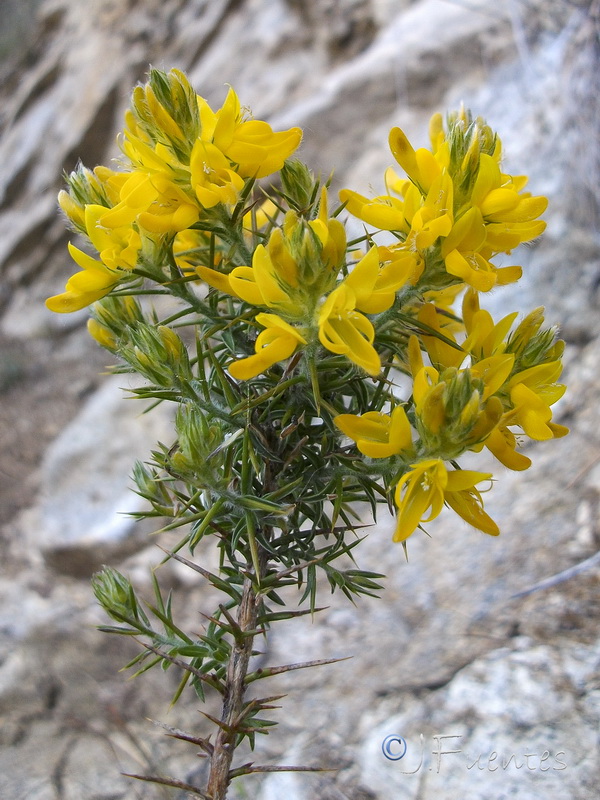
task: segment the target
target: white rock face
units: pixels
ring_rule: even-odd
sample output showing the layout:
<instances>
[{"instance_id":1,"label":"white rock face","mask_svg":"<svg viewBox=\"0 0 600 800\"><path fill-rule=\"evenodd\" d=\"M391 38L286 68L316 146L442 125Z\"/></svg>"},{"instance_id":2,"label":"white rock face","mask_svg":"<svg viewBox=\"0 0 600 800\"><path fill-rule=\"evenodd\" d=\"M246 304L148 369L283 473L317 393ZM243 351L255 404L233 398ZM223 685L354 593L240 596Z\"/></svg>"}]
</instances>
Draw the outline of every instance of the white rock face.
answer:
<instances>
[{"instance_id":1,"label":"white rock face","mask_svg":"<svg viewBox=\"0 0 600 800\"><path fill-rule=\"evenodd\" d=\"M535 465L523 476L500 470L486 506L503 527L499 539L484 537L447 514L430 527L431 536L410 539L410 563L391 542L391 522L383 517L356 553L361 567L387 573L383 597L351 607L342 597L322 595L328 611L274 627L265 656L269 663L352 656L349 661L277 677L271 692L287 693L277 731L257 744L257 762L332 766L337 772L253 777L230 797L299 800L484 800L517 797L521 800L593 800L600 780L598 741L600 651L597 644L598 564L548 587L526 593L541 581L593 556L600 544L600 453L598 257L597 24L591 4L558 1L428 0L129 0L39 0L37 21L1 65L0 142L0 397L2 510L0 601L0 798L109 800L164 797L159 791L123 778L120 772L161 772L199 782L203 767L192 751L152 730L147 717L205 733L194 697L167 712L177 676L151 674L129 683L116 671L137 652L129 643L93 631L104 621L92 600L87 577L104 561L138 578L147 596L147 565L159 560L147 536L121 513L136 509L129 478L135 458L145 458L157 439L171 439L166 408L142 417L140 402L123 399L124 376L99 379L80 315L65 318L47 313L42 300L62 288L70 269L55 199L63 169L106 162L119 153L114 142L132 86L152 66L187 69L199 92L218 105L230 82L255 113L279 126L302 125L305 131L302 155L325 173L336 167L335 184L374 194L382 190L389 126L401 125L416 145L425 144L430 113L466 104L500 130L509 172L530 174L532 192L550 194L549 233L517 258L527 269L522 282L485 298L494 314L544 304L568 340L565 381L570 387L556 415L573 430L568 438L527 449ZM158 574L174 588L177 611L194 626L213 603L206 586L167 568ZM406 739L407 753L394 762L381 748L388 735ZM392 756L403 743L390 742ZM22 446L12 444L17 428Z\"/></svg>"},{"instance_id":2,"label":"white rock face","mask_svg":"<svg viewBox=\"0 0 600 800\"><path fill-rule=\"evenodd\" d=\"M468 797L484 800L490 797L524 797L542 800L548 797L592 797L598 751L597 738L585 715L572 683L565 679L564 662L571 660L569 652L553 646L535 646L531 640L516 639L513 648L496 650L461 670L445 688L431 694L426 700L409 698L402 711L375 726L362 744L362 782L380 795L415 800L419 797L458 796L468 788ZM582 656L589 665L598 664L598 649L596 644Z\"/></svg>"},{"instance_id":3,"label":"white rock face","mask_svg":"<svg viewBox=\"0 0 600 800\"><path fill-rule=\"evenodd\" d=\"M144 404L127 393L127 385L131 383L131 376L117 375L105 380L100 390L93 394L76 417L49 446L41 466L42 472L41 495L37 508L37 522L29 543L30 548L39 548L47 562L58 571L82 577L89 576L103 565L140 549L140 538L146 535L129 515L144 508L143 500L133 493L130 477L134 460L146 460L157 441L168 441L172 436L172 409L162 404L150 414L144 414Z\"/></svg>"}]
</instances>

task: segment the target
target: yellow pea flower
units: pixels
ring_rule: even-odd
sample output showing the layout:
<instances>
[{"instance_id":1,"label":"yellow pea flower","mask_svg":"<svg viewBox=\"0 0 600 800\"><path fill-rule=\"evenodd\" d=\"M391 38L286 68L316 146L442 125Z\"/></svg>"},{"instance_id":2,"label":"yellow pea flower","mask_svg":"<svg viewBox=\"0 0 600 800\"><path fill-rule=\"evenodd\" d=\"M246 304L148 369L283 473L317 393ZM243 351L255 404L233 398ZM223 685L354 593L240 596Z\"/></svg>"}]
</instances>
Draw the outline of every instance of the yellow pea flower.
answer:
<instances>
[{"instance_id":1,"label":"yellow pea flower","mask_svg":"<svg viewBox=\"0 0 600 800\"><path fill-rule=\"evenodd\" d=\"M67 282L64 293L52 297L46 300L46 305L50 310L61 313L68 313L85 307L107 295L123 278L125 274L135 268L141 244L140 236L133 228L126 226L110 230L100 226L99 221L106 211L105 206L87 205L84 214L86 230L90 239L100 256L100 260L95 259L70 243L68 249L71 256L82 271L72 276Z\"/></svg>"},{"instance_id":2,"label":"yellow pea flower","mask_svg":"<svg viewBox=\"0 0 600 800\"><path fill-rule=\"evenodd\" d=\"M301 318L303 309L299 308L293 297L293 290L298 288L295 265L291 258L281 258L275 261L271 257L270 253L264 245L258 245L253 255L252 267L243 266L235 268L229 275L229 284L236 295L252 305L272 308L285 315L294 318ZM280 235L280 230L276 229Z\"/></svg>"},{"instance_id":3,"label":"yellow pea flower","mask_svg":"<svg viewBox=\"0 0 600 800\"><path fill-rule=\"evenodd\" d=\"M159 192L152 182L151 175L136 171L129 174L120 189L119 196L120 202L109 210L105 209L102 218L102 225L111 228L116 228L130 225L142 211L146 211L149 207L159 196Z\"/></svg>"},{"instance_id":4,"label":"yellow pea flower","mask_svg":"<svg viewBox=\"0 0 600 800\"><path fill-rule=\"evenodd\" d=\"M360 452L371 458L386 458L404 451L412 451L412 440L410 424L402 406L396 406L390 415L379 412L367 412L361 415L344 414L334 417L334 422L346 436L355 441Z\"/></svg>"},{"instance_id":5,"label":"yellow pea flower","mask_svg":"<svg viewBox=\"0 0 600 800\"><path fill-rule=\"evenodd\" d=\"M329 296L321 308L318 320L319 328L319 340L324 347L334 353L344 355L371 375L377 375L381 368L379 355L373 346L374 330L372 323L362 314L356 312L356 296L350 287L342 283Z\"/></svg>"},{"instance_id":6,"label":"yellow pea flower","mask_svg":"<svg viewBox=\"0 0 600 800\"><path fill-rule=\"evenodd\" d=\"M81 267L82 271L71 276L66 283L65 292L47 299L45 303L49 310L60 313L69 313L83 308L97 301L109 293L113 287L117 285L122 278L122 274L115 272L69 243L68 248L73 260Z\"/></svg>"},{"instance_id":7,"label":"yellow pea flower","mask_svg":"<svg viewBox=\"0 0 600 800\"><path fill-rule=\"evenodd\" d=\"M184 231L198 221L200 212L196 204L192 203L187 195L169 179L163 176L153 176L153 183L158 191L158 195L155 201L144 211L140 212L137 218L138 224L148 232L160 235Z\"/></svg>"},{"instance_id":8,"label":"yellow pea flower","mask_svg":"<svg viewBox=\"0 0 600 800\"><path fill-rule=\"evenodd\" d=\"M149 232L158 234L173 233L187 229L199 219L199 210L189 197L166 176L158 173L148 174L136 171L130 174L120 187L120 202L109 210L105 210L99 221L103 227L116 228L129 225L135 221Z\"/></svg>"},{"instance_id":9,"label":"yellow pea flower","mask_svg":"<svg viewBox=\"0 0 600 800\"><path fill-rule=\"evenodd\" d=\"M510 390L510 398L514 408L507 417L513 422L519 425L530 438L541 441L551 439L558 435L565 435L561 431L567 432L562 426L553 426L551 422L552 416L550 405L539 392L535 392L524 383L518 383ZM563 392L565 387L561 387Z\"/></svg>"},{"instance_id":10,"label":"yellow pea flower","mask_svg":"<svg viewBox=\"0 0 600 800\"><path fill-rule=\"evenodd\" d=\"M546 222L537 219L547 208L547 198L542 196L532 197L530 193L520 192L527 180L522 176L514 177L502 174L497 160L489 155L482 153L479 160L479 169L470 199L471 204L479 209L485 222L486 244L493 252L509 252L522 243L538 237L545 230Z\"/></svg>"},{"instance_id":11,"label":"yellow pea flower","mask_svg":"<svg viewBox=\"0 0 600 800\"><path fill-rule=\"evenodd\" d=\"M518 312L511 313L502 318L499 322L495 323L490 313L484 309L480 309L476 292L468 290L463 301L463 319L467 333L467 338L462 344L463 349L473 355L475 359L483 359L504 352L507 346L506 338L514 321L518 317Z\"/></svg>"},{"instance_id":12,"label":"yellow pea flower","mask_svg":"<svg viewBox=\"0 0 600 800\"><path fill-rule=\"evenodd\" d=\"M381 367L379 355L373 346L374 336L374 329L370 320L356 310L369 305L379 274L379 260L377 247L373 246L359 262L348 276L327 297L318 314L319 339L324 347L332 352L345 355L353 362L372 375L376 375Z\"/></svg>"},{"instance_id":13,"label":"yellow pea flower","mask_svg":"<svg viewBox=\"0 0 600 800\"><path fill-rule=\"evenodd\" d=\"M447 237L453 226L453 185L450 177L445 171L434 178L428 191L423 200L419 199L419 205L413 213L405 208L405 213L411 227L407 240L414 241L414 247L419 250L424 250L432 246L439 237ZM407 195L407 201L411 196Z\"/></svg>"},{"instance_id":14,"label":"yellow pea flower","mask_svg":"<svg viewBox=\"0 0 600 800\"><path fill-rule=\"evenodd\" d=\"M424 148L420 148L415 151L403 131L397 127L393 127L389 135L389 146L396 160L411 180L421 191L424 195L428 193L435 180L440 176L441 170L440 163L432 152Z\"/></svg>"},{"instance_id":15,"label":"yellow pea flower","mask_svg":"<svg viewBox=\"0 0 600 800\"><path fill-rule=\"evenodd\" d=\"M227 205L234 205L239 198L240 193L244 186L244 180L231 166L229 159L214 144L198 139L193 146L190 160L191 180L191 185L199 201L204 208L211 208L221 203Z\"/></svg>"},{"instance_id":16,"label":"yellow pea flower","mask_svg":"<svg viewBox=\"0 0 600 800\"><path fill-rule=\"evenodd\" d=\"M528 457L517 451L517 439L513 432L505 425L500 424L492 431L485 441L485 446L503 465L512 470L521 471L529 468L532 462Z\"/></svg>"},{"instance_id":17,"label":"yellow pea flower","mask_svg":"<svg viewBox=\"0 0 600 800\"><path fill-rule=\"evenodd\" d=\"M157 173L163 174L169 177L184 180L189 170L177 159L169 148L159 142L155 143L147 136L141 130L134 120L130 112L126 112L126 126L123 136L120 141L121 150L135 168L144 174Z\"/></svg>"},{"instance_id":18,"label":"yellow pea flower","mask_svg":"<svg viewBox=\"0 0 600 800\"><path fill-rule=\"evenodd\" d=\"M366 307L362 308L369 313L377 313L390 307L397 291L405 285L416 285L423 272L425 264L421 254L411 249L410 243L404 243L399 245L383 246L378 247L379 258L384 265L380 271L373 291L371 304L373 310ZM390 301L389 295L390 291L393 295Z\"/></svg>"},{"instance_id":19,"label":"yellow pea flower","mask_svg":"<svg viewBox=\"0 0 600 800\"><path fill-rule=\"evenodd\" d=\"M419 310L417 317L418 321L431 330L431 334L422 333L421 337L432 363L439 367L458 367L465 359L467 352L459 346L454 347L450 344L442 340L441 336L455 342L454 338L450 332L442 328L436 306L432 303L424 303Z\"/></svg>"},{"instance_id":20,"label":"yellow pea flower","mask_svg":"<svg viewBox=\"0 0 600 800\"><path fill-rule=\"evenodd\" d=\"M479 377L485 386L482 399L486 400L500 390L508 380L515 362L515 358L514 354L508 353L503 354L498 354L478 361L472 366L470 370L473 375Z\"/></svg>"},{"instance_id":21,"label":"yellow pea flower","mask_svg":"<svg viewBox=\"0 0 600 800\"><path fill-rule=\"evenodd\" d=\"M113 352L115 352L117 348L117 337L108 328L100 323L95 318L90 318L87 322L87 330L91 337L101 346Z\"/></svg>"},{"instance_id":22,"label":"yellow pea flower","mask_svg":"<svg viewBox=\"0 0 600 800\"><path fill-rule=\"evenodd\" d=\"M206 141L211 141L235 166L236 172L244 178L262 178L279 170L300 144L302 133L301 128L294 128L281 132L274 132L270 125L263 121L245 118L237 95L231 87L220 111L213 112L203 99L199 98L201 125L201 138Z\"/></svg>"},{"instance_id":23,"label":"yellow pea flower","mask_svg":"<svg viewBox=\"0 0 600 800\"><path fill-rule=\"evenodd\" d=\"M388 195L383 195L370 199L354 191L348 189L344 189L339 192L340 201L346 204L347 211L353 216L372 226L382 230L409 232L410 227L405 217L404 210L404 201Z\"/></svg>"},{"instance_id":24,"label":"yellow pea flower","mask_svg":"<svg viewBox=\"0 0 600 800\"><path fill-rule=\"evenodd\" d=\"M247 380L258 375L278 362L285 360L293 354L299 344L307 344L306 340L299 330L287 323L275 314L259 313L255 320L266 328L257 337L255 345L255 355L234 362L228 368L229 373L238 380Z\"/></svg>"},{"instance_id":25,"label":"yellow pea flower","mask_svg":"<svg viewBox=\"0 0 600 800\"><path fill-rule=\"evenodd\" d=\"M421 522L429 522L440 514L445 502L471 525L491 535L497 535L499 530L496 524L484 511L481 496L475 486L482 481L491 479L492 474L465 470L448 471L442 459L429 459L412 465L411 470L402 476L396 487L395 494L395 501L397 508L397 524L393 539L397 542L405 541L415 530Z\"/></svg>"}]
</instances>

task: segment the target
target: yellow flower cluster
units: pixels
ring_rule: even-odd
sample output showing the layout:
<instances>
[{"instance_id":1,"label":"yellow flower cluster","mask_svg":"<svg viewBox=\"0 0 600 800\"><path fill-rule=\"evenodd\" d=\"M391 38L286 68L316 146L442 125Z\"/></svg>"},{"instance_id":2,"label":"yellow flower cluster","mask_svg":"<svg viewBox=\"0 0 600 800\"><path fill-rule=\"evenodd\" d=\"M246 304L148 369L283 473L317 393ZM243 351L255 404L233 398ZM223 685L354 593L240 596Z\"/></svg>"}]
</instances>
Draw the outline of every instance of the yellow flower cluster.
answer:
<instances>
[{"instance_id":1,"label":"yellow flower cluster","mask_svg":"<svg viewBox=\"0 0 600 800\"><path fill-rule=\"evenodd\" d=\"M470 288L462 302L467 336L462 345L453 347L433 335L423 337L430 364L425 365L419 341L413 334L409 339L408 355L413 384L413 406L409 413L416 433L416 441L404 406L398 404L390 414L372 411L362 415L342 414L334 419L338 427L357 444L359 451L370 458L400 457L410 468L397 483L395 497L398 513L395 541L405 541L421 522L427 522L439 514L445 502L470 524L494 536L499 532L496 524L485 512L477 483L491 480L492 474L460 470L448 470L443 462L454 460L466 451L480 451L484 445L505 466L513 470L525 470L531 465L530 458L517 451L517 435L539 440L563 437L569 429L552 421L551 406L564 394L565 386L555 382L561 374L562 342L555 341L554 331L539 331L544 320L542 309L536 309L511 331L517 313L508 315L495 325L489 313L479 308L477 293ZM429 303L422 306L418 318L432 329L441 332L435 306ZM456 341L446 331L445 339Z\"/></svg>"},{"instance_id":2,"label":"yellow flower cluster","mask_svg":"<svg viewBox=\"0 0 600 800\"><path fill-rule=\"evenodd\" d=\"M562 342L555 341L555 330L540 332L544 309L536 309L511 332L517 313L510 314L495 324L489 312L479 307L478 293L520 279L521 267L495 267L492 258L542 234L546 224L538 218L547 206L546 198L522 192L527 178L505 175L500 168L501 144L482 119L473 120L465 110L450 116L445 131L440 114L433 117L430 128L431 150L413 149L402 130L395 128L390 132L390 150L409 178L401 180L391 168L386 175L388 194L371 199L346 189L340 195L350 213L377 229L394 232L399 244L379 248L380 258L389 270L395 265L407 275L407 283L419 288L422 299L414 310L421 337L409 336L408 368L413 381L412 404L407 413L400 404L391 413L341 414L334 419L339 428L357 443L359 451L371 458L399 457L402 465L394 496L398 512L395 541L405 541L420 523L435 518L446 503L470 524L491 535L499 533L496 523L485 513L478 483L489 481L492 474L448 468L445 464L466 452L486 447L509 469L522 470L530 466L531 460L517 450L519 436L542 440L566 435L567 429L552 422L551 405L561 397L566 387L556 383L561 371ZM461 324L453 326L464 333L460 345L454 336L444 295L450 293L450 300L466 286ZM425 365L422 350L430 357Z\"/></svg>"},{"instance_id":3,"label":"yellow flower cluster","mask_svg":"<svg viewBox=\"0 0 600 800\"><path fill-rule=\"evenodd\" d=\"M73 174L69 181L69 191L59 194L60 206L75 228L87 238L99 255L97 260L70 244L69 251L81 271L68 280L65 292L48 299L46 305L54 312L70 312L80 309L105 296L118 284L135 276L136 267L144 263L156 242L192 228L209 209L221 204L236 205L247 180L266 176L278 171L300 143L301 131L297 128L277 133L266 122L252 119L241 107L236 93L230 89L223 105L218 111L213 111L205 100L195 94L185 76L177 69L165 74L153 69L148 83L135 89L131 108L126 115L126 126L121 143L125 164L121 172L98 166L93 172L83 169Z\"/></svg>"},{"instance_id":4,"label":"yellow flower cluster","mask_svg":"<svg viewBox=\"0 0 600 800\"><path fill-rule=\"evenodd\" d=\"M218 112L193 91L183 73L152 71L148 84L135 88L122 139L124 169L77 169L58 198L63 212L97 251L98 259L69 244L69 251L81 270L68 280L65 292L46 301L52 311L75 311L103 297L125 282L163 275L162 286L199 279L212 288L208 300L217 320L225 308L230 316L225 326L259 331L253 345L236 334L227 337L224 365L233 379L243 381L270 374L273 367L299 353L290 365L318 384L317 363L330 353L340 357L326 360L340 387L352 364L368 389L349 400L343 392L327 401L335 426L357 444L395 499L398 521L394 540L403 541L447 505L473 526L494 536L499 530L484 510L480 484L490 482L491 473L458 469L457 457L487 448L505 467L523 471L532 463L518 448L523 437L539 441L563 436L567 429L553 422L551 407L565 392L560 383L562 345L554 329L542 330L543 310L538 308L517 324L515 312L496 322L479 303L479 293L520 279L520 266L495 266L493 259L542 234L546 198L525 192L526 178L502 172L500 141L486 123L463 110L446 119L434 115L430 128L431 149L414 149L400 128L391 129L390 150L407 177L386 171L387 194L370 199L346 188L339 193L344 209L374 229L365 235L363 251L353 251L337 209L331 213L328 192L299 161L287 161L301 143L300 128L279 132L245 112L232 88ZM102 345L118 351L118 326L99 312L89 330ZM282 184L261 204L251 190L254 181L279 172ZM393 376L399 369L412 379L411 398L405 405L398 402ZM395 244L377 244L379 232L391 232ZM451 308L462 292L462 317ZM171 271L162 273L161 259L168 261Z\"/></svg>"},{"instance_id":5,"label":"yellow flower cluster","mask_svg":"<svg viewBox=\"0 0 600 800\"><path fill-rule=\"evenodd\" d=\"M474 121L465 110L448 118L448 132L444 131L441 115L434 115L430 127L432 150L421 148L415 151L402 131L396 127L390 132L389 143L393 156L409 178L402 180L391 168L385 176L390 193L371 199L349 190L343 190L340 195L350 213L372 226L396 233L401 240L400 244L381 249L382 260L391 264L399 262L410 276L410 281L424 287L441 288L460 281L486 293L495 286L513 282L521 276L521 267L514 266L498 268L490 260L500 252L508 253L521 243L531 241L543 232L546 223L537 219L547 206L546 197L534 197L522 190L528 180L524 176L512 177L503 173L500 167L501 143L481 118Z\"/></svg>"}]
</instances>

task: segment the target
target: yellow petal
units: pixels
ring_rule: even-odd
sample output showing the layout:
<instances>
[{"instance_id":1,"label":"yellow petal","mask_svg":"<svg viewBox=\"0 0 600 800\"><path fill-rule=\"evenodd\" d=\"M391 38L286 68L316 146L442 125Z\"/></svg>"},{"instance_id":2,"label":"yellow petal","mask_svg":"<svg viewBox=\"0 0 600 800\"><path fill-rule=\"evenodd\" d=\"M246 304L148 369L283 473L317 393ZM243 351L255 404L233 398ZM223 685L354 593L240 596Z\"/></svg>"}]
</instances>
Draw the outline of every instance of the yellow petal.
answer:
<instances>
[{"instance_id":1,"label":"yellow petal","mask_svg":"<svg viewBox=\"0 0 600 800\"><path fill-rule=\"evenodd\" d=\"M497 525L484 510L478 493L473 494L466 491L460 491L458 492L447 492L445 496L445 500L452 509L468 523L485 533L495 536L499 535L500 531Z\"/></svg>"},{"instance_id":2,"label":"yellow petal","mask_svg":"<svg viewBox=\"0 0 600 800\"><path fill-rule=\"evenodd\" d=\"M492 474L469 470L462 470L452 470L448 472L446 491L453 492L458 492L471 489L481 482L492 478Z\"/></svg>"},{"instance_id":3,"label":"yellow petal","mask_svg":"<svg viewBox=\"0 0 600 800\"><path fill-rule=\"evenodd\" d=\"M218 289L224 293L238 297L239 295L234 290L230 281L230 275L222 273L204 266L197 266L195 269L200 278L205 281L208 285Z\"/></svg>"},{"instance_id":4,"label":"yellow petal","mask_svg":"<svg viewBox=\"0 0 600 800\"><path fill-rule=\"evenodd\" d=\"M485 445L490 451L503 465L512 470L519 471L527 469L531 466L531 460L520 452L516 451L516 440L514 434L506 428L495 428L485 440Z\"/></svg>"}]
</instances>

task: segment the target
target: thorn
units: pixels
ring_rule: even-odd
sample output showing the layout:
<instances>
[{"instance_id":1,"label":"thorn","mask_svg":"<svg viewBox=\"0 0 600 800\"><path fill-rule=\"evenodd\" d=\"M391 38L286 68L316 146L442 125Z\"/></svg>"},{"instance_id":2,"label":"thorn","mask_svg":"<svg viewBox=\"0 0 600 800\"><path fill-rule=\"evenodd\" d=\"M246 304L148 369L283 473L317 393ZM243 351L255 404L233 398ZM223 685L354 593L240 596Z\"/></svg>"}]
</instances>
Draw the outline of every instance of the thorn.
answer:
<instances>
[{"instance_id":1,"label":"thorn","mask_svg":"<svg viewBox=\"0 0 600 800\"><path fill-rule=\"evenodd\" d=\"M339 658L325 659L267 668L261 668L250 674L246 678L246 683L250 683L256 680L291 671L335 663L350 659L352 656Z\"/></svg>"},{"instance_id":2,"label":"thorn","mask_svg":"<svg viewBox=\"0 0 600 800\"><path fill-rule=\"evenodd\" d=\"M252 765L243 765L229 772L230 779L246 774L259 773L290 772L338 772L340 768L334 768L299 766L268 766L258 765L256 766Z\"/></svg>"},{"instance_id":3,"label":"thorn","mask_svg":"<svg viewBox=\"0 0 600 800\"><path fill-rule=\"evenodd\" d=\"M196 787L178 780L169 778L164 778L157 776L144 776L136 774L126 773L120 773L125 777L127 777L142 781L148 782L180 789L190 792L206 800L212 800L211 797Z\"/></svg>"},{"instance_id":4,"label":"thorn","mask_svg":"<svg viewBox=\"0 0 600 800\"><path fill-rule=\"evenodd\" d=\"M207 755L212 755L215 747L210 743L209 738L195 737L193 735L172 727L160 721L150 719L149 721L154 725L161 728L166 731L168 736L184 741L186 741L201 747ZM207 757L203 753L201 757Z\"/></svg>"}]
</instances>

